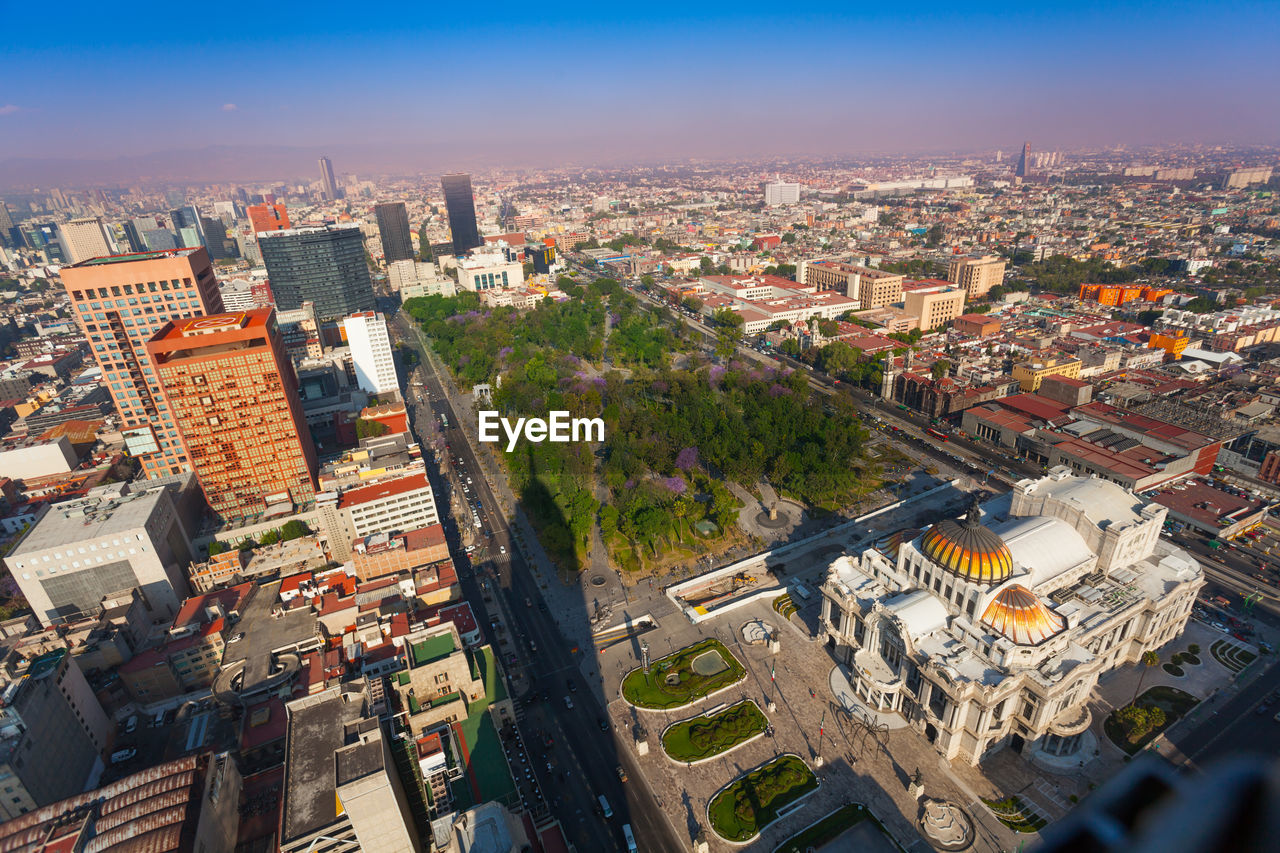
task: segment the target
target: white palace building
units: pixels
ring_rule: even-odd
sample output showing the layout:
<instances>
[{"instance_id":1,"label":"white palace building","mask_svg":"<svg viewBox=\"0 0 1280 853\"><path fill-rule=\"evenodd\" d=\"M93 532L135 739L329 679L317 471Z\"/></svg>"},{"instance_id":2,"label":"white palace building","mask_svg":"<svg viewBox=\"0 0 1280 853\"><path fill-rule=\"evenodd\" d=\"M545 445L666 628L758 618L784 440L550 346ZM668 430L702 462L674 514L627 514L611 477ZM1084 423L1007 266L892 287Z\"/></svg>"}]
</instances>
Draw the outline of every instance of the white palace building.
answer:
<instances>
[{"instance_id":1,"label":"white palace building","mask_svg":"<svg viewBox=\"0 0 1280 853\"><path fill-rule=\"evenodd\" d=\"M1166 509L1106 480L1077 477L1061 466L1039 480L1023 480L1008 494L971 508L964 520L944 519L926 531L903 531L856 556L842 556L830 567L823 587L822 622L829 646L843 666L855 693L871 710L900 714L948 759L975 764L1006 745L1033 758L1038 751L1061 765L1079 754L1092 717L1086 705L1099 677L1165 644L1183 631L1204 578L1198 562L1160 537Z\"/></svg>"}]
</instances>

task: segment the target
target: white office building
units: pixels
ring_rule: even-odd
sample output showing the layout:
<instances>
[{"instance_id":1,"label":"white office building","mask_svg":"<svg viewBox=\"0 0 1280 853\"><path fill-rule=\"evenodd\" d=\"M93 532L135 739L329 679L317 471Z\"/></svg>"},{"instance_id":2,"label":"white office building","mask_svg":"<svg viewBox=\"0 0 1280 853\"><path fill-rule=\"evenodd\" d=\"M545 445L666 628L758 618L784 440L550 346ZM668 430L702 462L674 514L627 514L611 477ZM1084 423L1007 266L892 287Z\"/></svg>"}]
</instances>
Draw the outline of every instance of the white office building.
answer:
<instances>
[{"instance_id":1,"label":"white office building","mask_svg":"<svg viewBox=\"0 0 1280 853\"><path fill-rule=\"evenodd\" d=\"M522 263L507 260L501 252L477 252L468 257L458 259L458 290L478 292L497 289L523 287L524 279Z\"/></svg>"},{"instance_id":2,"label":"white office building","mask_svg":"<svg viewBox=\"0 0 1280 853\"><path fill-rule=\"evenodd\" d=\"M765 184L765 202L767 206L777 206L795 204L800 201L800 184L777 181Z\"/></svg>"},{"instance_id":3,"label":"white office building","mask_svg":"<svg viewBox=\"0 0 1280 853\"><path fill-rule=\"evenodd\" d=\"M343 323L354 366L357 382L360 388L370 394L397 393L399 388L390 340L383 315L377 312L368 311L354 314L345 318Z\"/></svg>"},{"instance_id":4,"label":"white office building","mask_svg":"<svg viewBox=\"0 0 1280 853\"><path fill-rule=\"evenodd\" d=\"M115 254L113 244L104 225L98 217L91 217L72 220L58 226L60 242L70 262L77 263L93 258Z\"/></svg>"},{"instance_id":5,"label":"white office building","mask_svg":"<svg viewBox=\"0 0 1280 853\"><path fill-rule=\"evenodd\" d=\"M138 588L160 616L173 616L189 591L184 567L191 561L191 545L168 485L156 485L139 489L128 484L114 484L91 489L86 497L47 506L14 545L3 561L38 619L46 626L96 613L104 597L111 593Z\"/></svg>"}]
</instances>

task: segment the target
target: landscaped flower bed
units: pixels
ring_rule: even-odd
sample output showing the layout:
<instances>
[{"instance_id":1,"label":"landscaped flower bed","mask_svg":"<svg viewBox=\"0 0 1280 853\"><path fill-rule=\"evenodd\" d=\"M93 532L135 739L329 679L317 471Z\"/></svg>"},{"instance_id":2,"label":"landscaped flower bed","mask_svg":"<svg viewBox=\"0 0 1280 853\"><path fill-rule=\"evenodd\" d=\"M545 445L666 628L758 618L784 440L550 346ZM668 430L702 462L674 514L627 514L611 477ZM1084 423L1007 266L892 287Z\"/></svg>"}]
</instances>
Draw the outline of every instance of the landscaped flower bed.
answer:
<instances>
[{"instance_id":1,"label":"landscaped flower bed","mask_svg":"<svg viewBox=\"0 0 1280 853\"><path fill-rule=\"evenodd\" d=\"M642 667L632 671L622 681L622 694L625 699L638 708L661 710L682 707L746 678L746 670L721 642L715 639L707 639L652 662L646 675Z\"/></svg>"},{"instance_id":2,"label":"landscaped flower bed","mask_svg":"<svg viewBox=\"0 0 1280 853\"><path fill-rule=\"evenodd\" d=\"M715 795L708 806L708 813L712 829L724 839L735 842L744 842L756 836L761 829L776 819L779 811L819 786L818 780L803 760L793 755L783 755L738 779Z\"/></svg>"},{"instance_id":3,"label":"landscaped flower bed","mask_svg":"<svg viewBox=\"0 0 1280 853\"><path fill-rule=\"evenodd\" d=\"M763 733L768 725L767 719L753 700L746 700L710 716L703 716L676 723L663 732L661 739L663 748L669 756L678 761L691 762L703 760L725 752Z\"/></svg>"}]
</instances>

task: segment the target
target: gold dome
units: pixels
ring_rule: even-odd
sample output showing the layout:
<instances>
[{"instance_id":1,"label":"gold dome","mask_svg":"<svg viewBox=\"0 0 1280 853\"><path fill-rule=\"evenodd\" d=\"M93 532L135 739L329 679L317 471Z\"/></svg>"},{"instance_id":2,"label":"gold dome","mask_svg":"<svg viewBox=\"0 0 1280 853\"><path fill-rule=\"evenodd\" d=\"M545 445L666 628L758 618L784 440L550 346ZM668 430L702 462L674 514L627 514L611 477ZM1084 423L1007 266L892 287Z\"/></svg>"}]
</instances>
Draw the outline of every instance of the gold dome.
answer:
<instances>
[{"instance_id":1,"label":"gold dome","mask_svg":"<svg viewBox=\"0 0 1280 853\"><path fill-rule=\"evenodd\" d=\"M922 551L926 557L959 577L978 583L995 584L1006 580L1012 573L1012 556L1006 544L996 533L981 525L979 509L976 498L963 522L947 519L942 520L929 529L921 539Z\"/></svg>"},{"instance_id":2,"label":"gold dome","mask_svg":"<svg viewBox=\"0 0 1280 853\"><path fill-rule=\"evenodd\" d=\"M981 621L1003 636L1019 645L1037 645L1065 629L1065 620L1059 615L1050 610L1028 589L1020 585L1013 584L998 593L984 611Z\"/></svg>"}]
</instances>

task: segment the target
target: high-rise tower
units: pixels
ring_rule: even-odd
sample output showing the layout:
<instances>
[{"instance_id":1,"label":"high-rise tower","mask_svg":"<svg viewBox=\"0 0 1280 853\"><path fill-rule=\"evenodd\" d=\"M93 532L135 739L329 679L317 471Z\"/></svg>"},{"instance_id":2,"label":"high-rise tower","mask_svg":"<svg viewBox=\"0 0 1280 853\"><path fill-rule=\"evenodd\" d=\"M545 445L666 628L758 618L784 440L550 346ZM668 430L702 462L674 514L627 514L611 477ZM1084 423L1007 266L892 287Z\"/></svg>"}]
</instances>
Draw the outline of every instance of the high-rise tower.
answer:
<instances>
[{"instance_id":1,"label":"high-rise tower","mask_svg":"<svg viewBox=\"0 0 1280 853\"><path fill-rule=\"evenodd\" d=\"M237 313L225 313L170 322L146 344L192 465L211 507L223 521L256 520L270 505L304 506L315 497L316 455L304 417L295 374L271 307Z\"/></svg>"},{"instance_id":2,"label":"high-rise tower","mask_svg":"<svg viewBox=\"0 0 1280 853\"><path fill-rule=\"evenodd\" d=\"M336 319L360 311L372 310L376 305L362 235L359 225L335 225L264 232L258 236L258 246L267 269L277 307L283 310L299 310L304 302L313 301L317 317L322 320Z\"/></svg>"},{"instance_id":3,"label":"high-rise tower","mask_svg":"<svg viewBox=\"0 0 1280 853\"><path fill-rule=\"evenodd\" d=\"M1030 142L1024 142L1022 149L1021 155L1017 164L1015 172L1016 176L1025 178L1031 174L1030 151Z\"/></svg>"},{"instance_id":4,"label":"high-rise tower","mask_svg":"<svg viewBox=\"0 0 1280 853\"><path fill-rule=\"evenodd\" d=\"M470 250L481 245L476 219L472 186L469 174L458 173L443 176L441 181L446 203L454 254L459 257L465 256Z\"/></svg>"},{"instance_id":5,"label":"high-rise tower","mask_svg":"<svg viewBox=\"0 0 1280 853\"><path fill-rule=\"evenodd\" d=\"M318 160L321 176L322 190L326 199L331 201L336 200L340 197L331 160L327 157L322 157Z\"/></svg>"},{"instance_id":6,"label":"high-rise tower","mask_svg":"<svg viewBox=\"0 0 1280 853\"><path fill-rule=\"evenodd\" d=\"M399 260L409 260L414 258L411 234L406 207L403 202L376 204L375 213L385 262L389 263Z\"/></svg>"},{"instance_id":7,"label":"high-rise tower","mask_svg":"<svg viewBox=\"0 0 1280 853\"><path fill-rule=\"evenodd\" d=\"M128 452L139 459L146 475L151 479L191 469L145 345L148 339L169 321L222 311L222 298L205 247L94 258L62 269L60 277L71 300L71 309L84 331L123 422L122 431Z\"/></svg>"}]
</instances>

